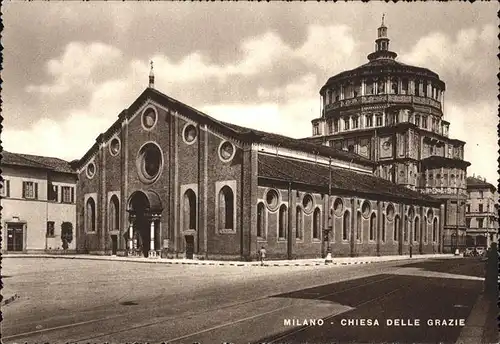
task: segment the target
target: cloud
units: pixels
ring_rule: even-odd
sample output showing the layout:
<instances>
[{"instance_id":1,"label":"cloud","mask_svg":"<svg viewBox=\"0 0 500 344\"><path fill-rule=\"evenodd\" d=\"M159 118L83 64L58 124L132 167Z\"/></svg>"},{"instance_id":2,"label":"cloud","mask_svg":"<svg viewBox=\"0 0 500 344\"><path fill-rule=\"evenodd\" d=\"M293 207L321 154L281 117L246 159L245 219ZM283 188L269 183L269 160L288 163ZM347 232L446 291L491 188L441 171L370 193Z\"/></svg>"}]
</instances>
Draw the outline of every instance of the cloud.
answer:
<instances>
[{"instance_id":1,"label":"cloud","mask_svg":"<svg viewBox=\"0 0 500 344\"><path fill-rule=\"evenodd\" d=\"M122 52L116 48L99 42L86 43L80 42L71 42L66 46L62 55L58 58L48 61L47 66L47 72L54 79L52 84L29 85L25 88L29 92L39 92L43 94L50 94L55 95L62 94L73 88L92 88L95 83L94 78L101 68L116 64L122 56Z\"/></svg>"},{"instance_id":2,"label":"cloud","mask_svg":"<svg viewBox=\"0 0 500 344\"><path fill-rule=\"evenodd\" d=\"M410 51L403 52L400 57L403 62L420 66L429 67L439 73L441 78L447 83L456 86L447 90L447 94L456 101L475 99L486 99L496 95L496 76L490 66L498 64L496 56L498 41L496 37L496 31L493 25L488 24L478 28L468 28L458 31L454 37L440 32L434 32L424 37L420 38Z\"/></svg>"},{"instance_id":3,"label":"cloud","mask_svg":"<svg viewBox=\"0 0 500 344\"><path fill-rule=\"evenodd\" d=\"M248 104L224 104L208 105L200 107L200 110L219 120L250 128L297 138L310 136L312 131L311 120L317 116L319 112L319 102L314 99L296 99L283 104L268 102Z\"/></svg>"},{"instance_id":4,"label":"cloud","mask_svg":"<svg viewBox=\"0 0 500 344\"><path fill-rule=\"evenodd\" d=\"M126 79L119 79L107 81L95 86L88 103L85 107L69 110L60 121L45 117L40 119L23 129L16 129L4 128L2 134L3 148L9 151L31 154L60 157L69 160L81 158L94 143L98 135L106 130L117 118L119 112L133 102L141 90L128 83Z\"/></svg>"},{"instance_id":5,"label":"cloud","mask_svg":"<svg viewBox=\"0 0 500 344\"><path fill-rule=\"evenodd\" d=\"M485 177L491 182L496 183L498 177L497 168L498 150L496 129L498 124L497 109L497 104L493 101L489 102L479 102L466 106L453 103L447 103L446 114L446 118L450 123L450 137L456 138L466 141L464 156L465 160L471 162L471 166L467 170L468 175L476 174ZM481 118L480 122L477 118Z\"/></svg>"},{"instance_id":6,"label":"cloud","mask_svg":"<svg viewBox=\"0 0 500 344\"><path fill-rule=\"evenodd\" d=\"M323 69L332 70L348 69L351 65L353 68L358 61L362 54L354 54L358 46L352 34L351 28L345 25L326 26L312 25L308 29L308 34L307 39L303 45L295 52L297 56Z\"/></svg>"}]
</instances>

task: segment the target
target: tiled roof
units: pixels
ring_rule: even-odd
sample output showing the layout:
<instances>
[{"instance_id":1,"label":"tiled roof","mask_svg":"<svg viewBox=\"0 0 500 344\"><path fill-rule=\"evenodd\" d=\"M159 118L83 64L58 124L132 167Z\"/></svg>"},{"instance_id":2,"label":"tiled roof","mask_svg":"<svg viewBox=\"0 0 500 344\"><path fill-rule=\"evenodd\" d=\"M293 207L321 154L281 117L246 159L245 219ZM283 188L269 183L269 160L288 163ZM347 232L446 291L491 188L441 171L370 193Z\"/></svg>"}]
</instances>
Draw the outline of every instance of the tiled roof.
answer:
<instances>
[{"instance_id":1,"label":"tiled roof","mask_svg":"<svg viewBox=\"0 0 500 344\"><path fill-rule=\"evenodd\" d=\"M427 77L434 78L444 89L445 85L444 82L439 79L439 75L427 68L409 65L400 62L392 59L375 59L353 69L344 71L329 78L323 87L322 86L320 93L326 86L346 78L350 78L354 76L378 74L383 75L401 71L406 73L409 72L420 75L426 75Z\"/></svg>"},{"instance_id":2,"label":"tiled roof","mask_svg":"<svg viewBox=\"0 0 500 344\"><path fill-rule=\"evenodd\" d=\"M472 164L469 162L464 160L439 156L431 156L421 160L422 165L424 166L439 167L446 166L457 167L462 168L470 166Z\"/></svg>"},{"instance_id":3,"label":"tiled roof","mask_svg":"<svg viewBox=\"0 0 500 344\"><path fill-rule=\"evenodd\" d=\"M70 163L64 160L57 158L34 155L15 153L4 151L3 150L2 155L1 165L9 165L29 167L33 168L49 170L57 172L72 173L76 173L74 169L71 168Z\"/></svg>"},{"instance_id":4,"label":"tiled roof","mask_svg":"<svg viewBox=\"0 0 500 344\"><path fill-rule=\"evenodd\" d=\"M365 195L379 195L386 198L393 199L400 199L438 204L441 202L435 198L420 193L378 177L368 174L363 174L345 169L331 168L323 165L269 155L259 154L258 161L258 176L266 178L275 179L303 184L328 188L329 180L329 171L331 171L331 182L332 190L338 190Z\"/></svg>"},{"instance_id":5,"label":"tiled roof","mask_svg":"<svg viewBox=\"0 0 500 344\"><path fill-rule=\"evenodd\" d=\"M266 132L244 127L225 122L220 122L223 124L242 134L246 134L253 133L253 142L259 142L273 144L278 144L281 146L302 151L315 152L324 155L324 156L337 157L347 161L351 161L360 162L371 166L375 165L372 161L354 153L336 149L335 148L319 144L310 143L301 139L297 139L273 133Z\"/></svg>"},{"instance_id":6,"label":"tiled roof","mask_svg":"<svg viewBox=\"0 0 500 344\"><path fill-rule=\"evenodd\" d=\"M480 188L488 188L496 190L496 187L490 183L484 180L474 177L467 177L466 181L467 183L467 187L470 188L475 188L473 187Z\"/></svg>"}]
</instances>

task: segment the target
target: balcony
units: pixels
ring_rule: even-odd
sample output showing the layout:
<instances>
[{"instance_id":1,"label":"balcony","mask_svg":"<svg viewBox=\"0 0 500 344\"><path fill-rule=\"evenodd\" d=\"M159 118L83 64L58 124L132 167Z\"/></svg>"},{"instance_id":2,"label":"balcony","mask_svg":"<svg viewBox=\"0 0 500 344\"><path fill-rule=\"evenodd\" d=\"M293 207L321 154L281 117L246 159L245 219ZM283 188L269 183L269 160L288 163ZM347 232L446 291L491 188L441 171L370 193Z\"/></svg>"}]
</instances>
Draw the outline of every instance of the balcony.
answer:
<instances>
[{"instance_id":1,"label":"balcony","mask_svg":"<svg viewBox=\"0 0 500 344\"><path fill-rule=\"evenodd\" d=\"M340 100L330 104L325 105L325 111L327 111L343 107L354 106L358 106L367 104L378 103L408 104L428 105L435 108L441 111L441 103L432 98L409 95L385 94L378 95L372 95L358 96L358 97Z\"/></svg>"}]
</instances>

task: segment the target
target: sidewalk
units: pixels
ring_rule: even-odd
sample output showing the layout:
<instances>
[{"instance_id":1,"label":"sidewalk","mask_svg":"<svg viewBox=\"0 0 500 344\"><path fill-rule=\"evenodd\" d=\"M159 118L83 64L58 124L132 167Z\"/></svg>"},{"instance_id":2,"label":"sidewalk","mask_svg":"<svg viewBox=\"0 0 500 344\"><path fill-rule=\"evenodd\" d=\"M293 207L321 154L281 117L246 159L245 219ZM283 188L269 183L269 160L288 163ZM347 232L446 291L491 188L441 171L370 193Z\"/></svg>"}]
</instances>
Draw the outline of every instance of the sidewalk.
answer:
<instances>
[{"instance_id":1,"label":"sidewalk","mask_svg":"<svg viewBox=\"0 0 500 344\"><path fill-rule=\"evenodd\" d=\"M178 259L156 258L134 257L105 256L93 255L62 255L40 254L6 254L1 256L3 259L14 258L43 258L66 259L79 259L109 261L120 261L144 263L157 264L171 264L194 265L227 266L260 266L260 262L256 261L247 262L243 261L226 261L204 260ZM332 262L327 264L333 266L359 264L365 264L390 261L406 260L410 259L409 255L397 255L393 256L378 256L356 257L344 257L332 258ZM265 266L314 266L325 265L325 258L317 258L313 259L281 260L269 260L265 262ZM441 258L456 258L451 254L429 254L427 255L413 255L412 260L420 259Z\"/></svg>"},{"instance_id":2,"label":"sidewalk","mask_svg":"<svg viewBox=\"0 0 500 344\"><path fill-rule=\"evenodd\" d=\"M494 344L499 343L499 336L497 320L498 313L497 302L497 298L488 295L483 292L479 296L473 307L464 327L461 332L455 344Z\"/></svg>"}]
</instances>

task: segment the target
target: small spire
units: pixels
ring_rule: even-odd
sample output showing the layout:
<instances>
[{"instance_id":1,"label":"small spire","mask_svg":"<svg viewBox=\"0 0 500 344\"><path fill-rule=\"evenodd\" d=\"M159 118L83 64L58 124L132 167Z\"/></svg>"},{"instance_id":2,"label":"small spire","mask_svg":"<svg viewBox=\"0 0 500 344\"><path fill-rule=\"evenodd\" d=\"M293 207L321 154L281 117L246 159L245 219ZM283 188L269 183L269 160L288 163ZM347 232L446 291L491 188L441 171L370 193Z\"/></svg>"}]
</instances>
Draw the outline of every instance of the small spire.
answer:
<instances>
[{"instance_id":1,"label":"small spire","mask_svg":"<svg viewBox=\"0 0 500 344\"><path fill-rule=\"evenodd\" d=\"M381 26L384 26L385 13L383 13L382 18L382 22Z\"/></svg>"},{"instance_id":2,"label":"small spire","mask_svg":"<svg viewBox=\"0 0 500 344\"><path fill-rule=\"evenodd\" d=\"M149 82L149 86L150 88L154 88L154 75L153 66L153 62L151 59L150 63L150 67Z\"/></svg>"}]
</instances>

